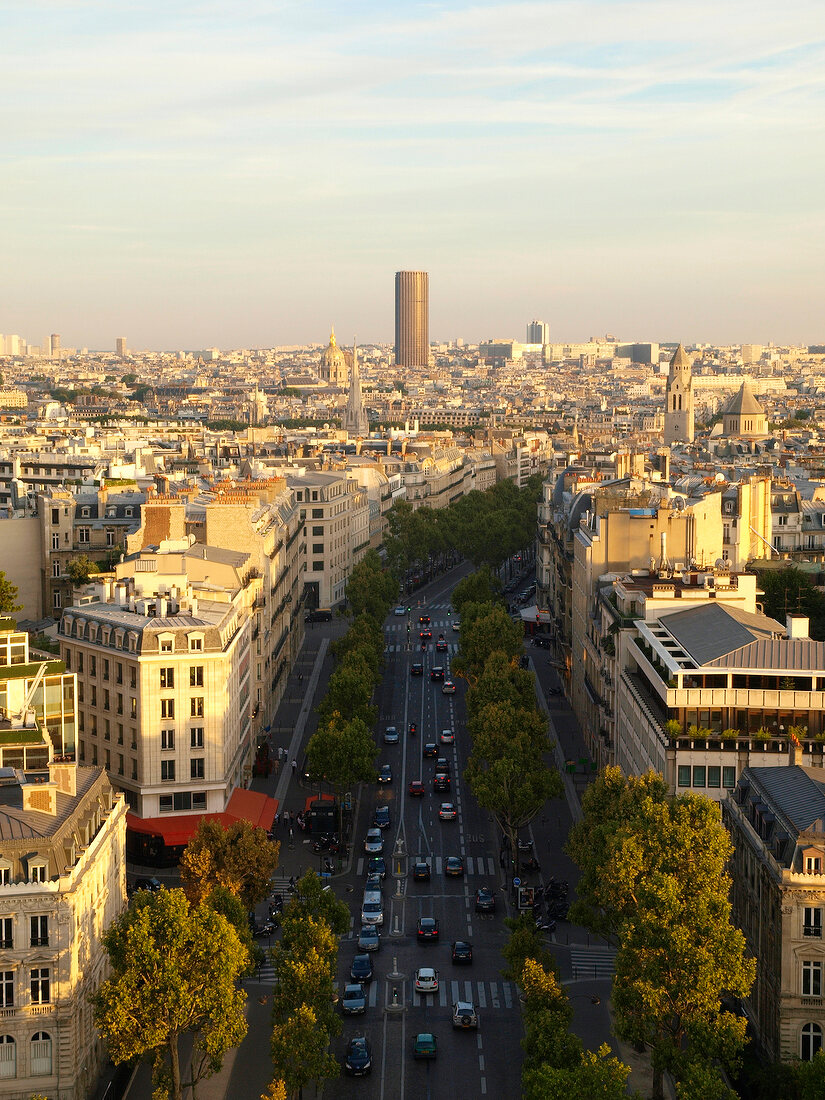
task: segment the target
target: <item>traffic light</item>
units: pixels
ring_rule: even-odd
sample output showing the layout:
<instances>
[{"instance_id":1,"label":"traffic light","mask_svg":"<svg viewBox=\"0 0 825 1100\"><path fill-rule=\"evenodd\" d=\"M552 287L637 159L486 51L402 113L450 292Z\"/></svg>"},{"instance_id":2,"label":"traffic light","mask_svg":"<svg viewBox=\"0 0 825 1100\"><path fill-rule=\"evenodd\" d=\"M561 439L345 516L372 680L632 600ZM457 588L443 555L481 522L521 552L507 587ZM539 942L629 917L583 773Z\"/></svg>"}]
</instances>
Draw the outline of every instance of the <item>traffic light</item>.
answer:
<instances>
[{"instance_id":1,"label":"traffic light","mask_svg":"<svg viewBox=\"0 0 825 1100\"><path fill-rule=\"evenodd\" d=\"M447 613L448 617L451 617L451 608L448 608Z\"/></svg>"},{"instance_id":2,"label":"traffic light","mask_svg":"<svg viewBox=\"0 0 825 1100\"><path fill-rule=\"evenodd\" d=\"M407 606L407 611L408 615L411 614L411 606Z\"/></svg>"},{"instance_id":3,"label":"traffic light","mask_svg":"<svg viewBox=\"0 0 825 1100\"><path fill-rule=\"evenodd\" d=\"M411 626L409 622L407 625L407 630L409 634L411 630Z\"/></svg>"}]
</instances>

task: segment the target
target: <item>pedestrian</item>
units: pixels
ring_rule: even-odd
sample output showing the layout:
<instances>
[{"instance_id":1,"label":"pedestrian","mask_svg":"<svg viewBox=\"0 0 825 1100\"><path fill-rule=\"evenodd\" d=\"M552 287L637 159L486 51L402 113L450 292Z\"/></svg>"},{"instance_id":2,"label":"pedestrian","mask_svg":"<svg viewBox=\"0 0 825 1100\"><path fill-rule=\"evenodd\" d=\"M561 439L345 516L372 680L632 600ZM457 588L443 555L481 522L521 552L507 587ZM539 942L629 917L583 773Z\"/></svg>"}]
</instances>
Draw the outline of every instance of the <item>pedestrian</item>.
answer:
<instances>
[{"instance_id":1,"label":"pedestrian","mask_svg":"<svg viewBox=\"0 0 825 1100\"><path fill-rule=\"evenodd\" d=\"M289 836L290 842L293 842L294 838L294 831L292 827L293 826L290 826L289 831Z\"/></svg>"},{"instance_id":2,"label":"pedestrian","mask_svg":"<svg viewBox=\"0 0 825 1100\"><path fill-rule=\"evenodd\" d=\"M274 816L274 827L277 828L279 824L280 819L280 815L277 811Z\"/></svg>"},{"instance_id":3,"label":"pedestrian","mask_svg":"<svg viewBox=\"0 0 825 1100\"><path fill-rule=\"evenodd\" d=\"M284 821L286 826L289 827L290 823L290 813L287 809L284 812Z\"/></svg>"},{"instance_id":4,"label":"pedestrian","mask_svg":"<svg viewBox=\"0 0 825 1100\"><path fill-rule=\"evenodd\" d=\"M293 774L294 776L297 772L297 760L293 759L291 765Z\"/></svg>"}]
</instances>

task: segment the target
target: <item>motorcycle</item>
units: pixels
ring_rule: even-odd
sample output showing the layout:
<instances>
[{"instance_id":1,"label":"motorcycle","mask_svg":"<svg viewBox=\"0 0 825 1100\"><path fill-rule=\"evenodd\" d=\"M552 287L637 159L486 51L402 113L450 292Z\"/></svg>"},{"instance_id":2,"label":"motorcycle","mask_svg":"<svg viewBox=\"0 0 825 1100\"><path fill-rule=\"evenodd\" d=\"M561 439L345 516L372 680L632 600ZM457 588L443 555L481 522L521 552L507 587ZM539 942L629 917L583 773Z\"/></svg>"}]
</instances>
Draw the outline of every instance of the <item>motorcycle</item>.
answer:
<instances>
[{"instance_id":1,"label":"motorcycle","mask_svg":"<svg viewBox=\"0 0 825 1100\"><path fill-rule=\"evenodd\" d=\"M333 835L327 834L322 834L313 844L313 851L317 853L318 852L329 849L334 839Z\"/></svg>"},{"instance_id":2,"label":"motorcycle","mask_svg":"<svg viewBox=\"0 0 825 1100\"><path fill-rule=\"evenodd\" d=\"M520 867L523 872L536 872L540 871L540 865L535 856L530 859L521 863Z\"/></svg>"},{"instance_id":3,"label":"motorcycle","mask_svg":"<svg viewBox=\"0 0 825 1100\"><path fill-rule=\"evenodd\" d=\"M408 728L408 732L409 736L415 736L417 731L417 726L415 722L411 722Z\"/></svg>"}]
</instances>

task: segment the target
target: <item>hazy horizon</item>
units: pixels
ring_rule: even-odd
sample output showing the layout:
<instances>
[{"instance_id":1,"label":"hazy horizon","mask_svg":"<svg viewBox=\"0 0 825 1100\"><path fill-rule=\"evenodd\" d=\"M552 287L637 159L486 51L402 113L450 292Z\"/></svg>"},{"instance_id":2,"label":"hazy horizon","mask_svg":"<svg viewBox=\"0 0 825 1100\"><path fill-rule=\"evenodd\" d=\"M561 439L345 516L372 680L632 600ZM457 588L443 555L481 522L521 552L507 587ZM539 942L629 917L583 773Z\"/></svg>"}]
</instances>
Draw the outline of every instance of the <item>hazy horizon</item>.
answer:
<instances>
[{"instance_id":1,"label":"hazy horizon","mask_svg":"<svg viewBox=\"0 0 825 1100\"><path fill-rule=\"evenodd\" d=\"M4 6L4 180L0 206L5 256L0 331L36 343L58 331L65 346L113 349L118 335L138 349L250 348L325 342L332 323L340 342L393 342L395 270L426 269L430 278L430 335L436 341L523 338L532 317L550 322L553 342L578 342L608 332L630 340L825 344L822 183L825 160L825 22L821 0L790 0L781 6L745 0L688 0L676 6L648 0L566 0L384 4L246 0L232 7L212 0L151 0L127 7L96 0L12 0Z\"/></svg>"}]
</instances>

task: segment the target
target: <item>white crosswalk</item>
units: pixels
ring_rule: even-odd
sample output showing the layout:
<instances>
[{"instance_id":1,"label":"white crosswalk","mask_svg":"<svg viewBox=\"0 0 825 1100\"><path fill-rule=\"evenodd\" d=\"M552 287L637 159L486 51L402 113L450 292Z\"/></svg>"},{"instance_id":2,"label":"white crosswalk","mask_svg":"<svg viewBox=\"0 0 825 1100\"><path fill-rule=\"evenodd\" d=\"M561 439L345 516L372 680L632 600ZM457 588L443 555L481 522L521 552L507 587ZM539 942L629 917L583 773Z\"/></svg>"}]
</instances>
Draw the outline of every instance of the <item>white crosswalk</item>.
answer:
<instances>
[{"instance_id":1,"label":"white crosswalk","mask_svg":"<svg viewBox=\"0 0 825 1100\"><path fill-rule=\"evenodd\" d=\"M468 856L464 858L465 872L465 877L470 878L478 877L493 879L496 874L496 865L493 856ZM440 856L435 856L431 863L432 874L436 877L442 876L444 872L444 858ZM365 874L366 864L366 857L361 856L358 860L356 866L356 874L360 877Z\"/></svg>"},{"instance_id":2,"label":"white crosswalk","mask_svg":"<svg viewBox=\"0 0 825 1100\"><path fill-rule=\"evenodd\" d=\"M451 1005L460 1000L468 1001L474 1004L477 1009L510 1009L513 1004L515 992L512 983L505 981L498 982L442 980L436 993L428 994L419 994L413 990L411 994L411 1003L415 1006L426 1004L437 1005L443 1008Z\"/></svg>"},{"instance_id":3,"label":"white crosswalk","mask_svg":"<svg viewBox=\"0 0 825 1100\"><path fill-rule=\"evenodd\" d=\"M599 978L611 977L614 973L616 952L614 948L594 945L590 946L571 947L571 962L574 979Z\"/></svg>"}]
</instances>

